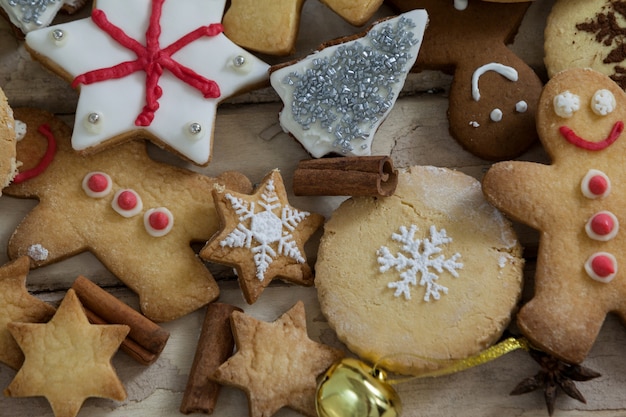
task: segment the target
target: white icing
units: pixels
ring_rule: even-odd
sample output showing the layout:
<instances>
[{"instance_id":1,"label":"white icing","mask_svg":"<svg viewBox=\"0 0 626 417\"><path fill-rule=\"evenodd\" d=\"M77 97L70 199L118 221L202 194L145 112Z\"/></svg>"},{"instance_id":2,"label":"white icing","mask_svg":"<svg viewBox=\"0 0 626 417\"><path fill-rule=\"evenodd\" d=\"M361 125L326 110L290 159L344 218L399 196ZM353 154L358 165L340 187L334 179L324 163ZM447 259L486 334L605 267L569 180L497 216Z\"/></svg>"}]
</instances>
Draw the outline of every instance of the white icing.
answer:
<instances>
[{"instance_id":1,"label":"white icing","mask_svg":"<svg viewBox=\"0 0 626 417\"><path fill-rule=\"evenodd\" d=\"M618 270L617 265L617 261L614 255L606 252L598 252L591 255L584 265L585 270L590 277L595 280L602 283L608 283L613 280L616 275ZM604 277L599 275L593 270L592 263L594 259L599 256L603 256L608 258L612 263L614 268L614 272Z\"/></svg>"},{"instance_id":2,"label":"white icing","mask_svg":"<svg viewBox=\"0 0 626 417\"><path fill-rule=\"evenodd\" d=\"M111 204L114 210L119 214L124 217L129 218L134 216L138 214L142 211L143 207L143 203L140 197L134 190L130 189L122 189L117 191L114 196ZM136 197L137 201L136 205L131 210L127 210L119 206L118 199L123 192L129 192L133 193Z\"/></svg>"},{"instance_id":3,"label":"white icing","mask_svg":"<svg viewBox=\"0 0 626 417\"><path fill-rule=\"evenodd\" d=\"M251 88L266 80L269 66L233 43L223 34L211 37L203 37L189 44L172 55L173 59L219 85L222 95L218 98L204 98L201 93L165 70L159 81L163 94L151 125L147 127L137 127L134 122L145 104L145 72L136 72L126 77L81 86L72 141L75 150L84 150L131 131L137 130L171 148L196 164L203 165L210 162L212 135L208 133L202 140L189 141L184 132L185 125L191 120L201 123L207 132L212 132L217 105L223 99L247 88ZM97 69L105 68L136 59L134 53L118 44L87 18L28 33L25 40L30 48L58 65L72 77ZM160 45L164 47L199 27L221 22L225 0L167 0L162 7ZM98 2L98 7L106 13L108 20L118 26L129 36L143 44L152 3L140 0L108 0ZM82 120L96 108L106 121L101 132L95 134L88 131ZM71 33L63 47L55 47L48 34L58 28ZM238 55L245 56L250 69L247 73L232 68L232 58Z\"/></svg>"},{"instance_id":4,"label":"white icing","mask_svg":"<svg viewBox=\"0 0 626 417\"><path fill-rule=\"evenodd\" d=\"M19 120L15 120L15 124L14 126L16 135L16 139L17 141L21 141L25 136L27 132L27 124Z\"/></svg>"},{"instance_id":5,"label":"white icing","mask_svg":"<svg viewBox=\"0 0 626 417\"><path fill-rule=\"evenodd\" d=\"M611 191L611 182L608 176L603 172L599 170L595 169L590 169L583 178L581 182L581 191L586 198L592 199L603 198L609 195ZM599 176L605 179L607 183L607 188L605 192L599 195L592 193L589 187L589 181L595 176Z\"/></svg>"},{"instance_id":6,"label":"white icing","mask_svg":"<svg viewBox=\"0 0 626 417\"><path fill-rule=\"evenodd\" d=\"M429 302L431 298L439 301L441 293L448 294L448 288L438 283L439 273L447 271L455 278L459 276L457 270L462 268L463 264L456 261L462 256L458 253L453 254L450 258L446 259L443 255L435 256L442 251L442 246L452 242L452 238L448 236L445 229L438 230L434 225L430 227L430 236L423 239L416 238L415 233L419 230L415 224L409 227L401 226L398 233L393 233L391 239L402 244L401 250L405 253L399 253L395 257L386 246L381 246L377 252L380 273L383 273L393 268L400 273L401 280L390 282L387 287L395 289L394 296L399 298L402 294L406 300L411 299L410 285L419 285L425 287L424 301ZM420 276L419 282L417 276L419 272Z\"/></svg>"},{"instance_id":7,"label":"white icing","mask_svg":"<svg viewBox=\"0 0 626 417\"><path fill-rule=\"evenodd\" d=\"M590 218L587 222L585 226L585 230L588 236L592 239L600 241L608 241L614 238L617 234L619 230L619 222L616 216L612 213L608 211L600 211ZM592 222L596 215L606 215L610 217L614 225L612 230L608 233L604 235L598 234L592 229Z\"/></svg>"},{"instance_id":8,"label":"white icing","mask_svg":"<svg viewBox=\"0 0 626 417\"><path fill-rule=\"evenodd\" d=\"M470 121L469 124L471 126L475 128L481 127L480 126L480 124L476 121Z\"/></svg>"},{"instance_id":9,"label":"white icing","mask_svg":"<svg viewBox=\"0 0 626 417\"><path fill-rule=\"evenodd\" d=\"M606 89L601 89L595 92L591 100L591 105L592 111L596 114L600 116L605 116L611 113L615 110L616 104L616 100L612 92Z\"/></svg>"},{"instance_id":10,"label":"white icing","mask_svg":"<svg viewBox=\"0 0 626 417\"><path fill-rule=\"evenodd\" d=\"M455 9L460 10L462 10L461 11L466 9L468 5L468 0L454 0L454 5Z\"/></svg>"},{"instance_id":11,"label":"white icing","mask_svg":"<svg viewBox=\"0 0 626 417\"><path fill-rule=\"evenodd\" d=\"M512 67L497 63L488 63L476 69L473 74L471 82L472 96L475 101L480 101L479 80L482 75L488 71L493 71L498 73L511 81L516 82L518 79L518 72Z\"/></svg>"},{"instance_id":12,"label":"white icing","mask_svg":"<svg viewBox=\"0 0 626 417\"><path fill-rule=\"evenodd\" d=\"M525 113L528 109L528 105L526 101L522 100L518 102L517 101L515 108L516 112L521 113Z\"/></svg>"},{"instance_id":13,"label":"white icing","mask_svg":"<svg viewBox=\"0 0 626 417\"><path fill-rule=\"evenodd\" d=\"M49 254L49 251L44 247L40 244L36 244L29 246L29 247L27 251L27 255L32 259L36 261L44 261L48 258Z\"/></svg>"},{"instance_id":14,"label":"white icing","mask_svg":"<svg viewBox=\"0 0 626 417\"><path fill-rule=\"evenodd\" d=\"M143 219L145 228L148 233L149 234L154 237L161 237L166 235L172 230L174 222L174 217L170 210L164 207L148 209L144 214L144 218ZM150 224L150 217L154 212L159 212L163 213L167 216L168 220L167 226L163 229L157 229L153 228Z\"/></svg>"},{"instance_id":15,"label":"white icing","mask_svg":"<svg viewBox=\"0 0 626 417\"><path fill-rule=\"evenodd\" d=\"M103 172L89 172L83 179L82 184L82 188L86 194L88 196L92 198L102 198L106 196L111 192L112 188L112 182L111 177L107 174ZM103 175L107 181L107 187L103 190L99 192L98 191L94 191L90 189L88 183L91 177L96 174Z\"/></svg>"},{"instance_id":16,"label":"white icing","mask_svg":"<svg viewBox=\"0 0 626 417\"><path fill-rule=\"evenodd\" d=\"M318 124L311 125L309 129L305 129L295 120L291 111L291 105L294 87L282 81L292 72L304 73L310 66L313 60L320 58L327 58L333 55L337 49L354 42L358 42L366 47L372 45L367 37L358 39L325 48L308 56L295 64L287 66L273 72L270 77L271 84L278 94L285 105L280 114L280 122L283 129L291 133L313 157L318 158L332 152L337 152L332 135ZM426 25L428 20L428 16L425 10L414 10L375 25L371 30L376 30L381 25L395 25L402 17L412 20L415 25L411 30L418 41L410 50L411 59L406 62L402 76L398 76L398 81L391 90L394 102L403 86L408 72L417 58ZM363 139L358 141L358 146L354 146L352 150L344 154L348 156L363 156L371 154L371 145L378 127L387 117L393 106L390 106L385 113L374 122L370 121L363 123L359 127L364 132Z\"/></svg>"},{"instance_id":17,"label":"white icing","mask_svg":"<svg viewBox=\"0 0 626 417\"><path fill-rule=\"evenodd\" d=\"M580 98L576 95L568 91L566 91L555 96L553 100L554 111L559 117L568 118L572 117L573 113L580 109Z\"/></svg>"},{"instance_id":18,"label":"white icing","mask_svg":"<svg viewBox=\"0 0 626 417\"><path fill-rule=\"evenodd\" d=\"M503 114L501 110L497 108L496 107L490 114L490 119L495 122L499 122L502 120L503 116Z\"/></svg>"}]
</instances>

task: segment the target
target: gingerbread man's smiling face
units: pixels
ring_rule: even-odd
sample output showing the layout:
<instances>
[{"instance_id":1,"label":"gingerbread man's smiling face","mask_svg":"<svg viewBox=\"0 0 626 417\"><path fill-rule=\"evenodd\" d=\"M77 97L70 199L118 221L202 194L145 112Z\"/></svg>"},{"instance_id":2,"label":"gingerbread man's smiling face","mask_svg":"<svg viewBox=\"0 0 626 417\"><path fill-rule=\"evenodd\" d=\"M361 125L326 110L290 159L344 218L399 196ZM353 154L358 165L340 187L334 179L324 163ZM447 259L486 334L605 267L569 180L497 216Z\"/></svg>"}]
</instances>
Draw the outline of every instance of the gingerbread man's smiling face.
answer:
<instances>
[{"instance_id":1,"label":"gingerbread man's smiling face","mask_svg":"<svg viewBox=\"0 0 626 417\"><path fill-rule=\"evenodd\" d=\"M539 110L537 117L539 134L543 145L554 160L581 153L589 153L588 158L592 157L593 152L609 148L614 152L618 148L623 149L626 145L623 140L618 140L622 134L626 120L626 94L609 78L591 70L570 70L556 75L546 86L541 96Z\"/></svg>"}]
</instances>

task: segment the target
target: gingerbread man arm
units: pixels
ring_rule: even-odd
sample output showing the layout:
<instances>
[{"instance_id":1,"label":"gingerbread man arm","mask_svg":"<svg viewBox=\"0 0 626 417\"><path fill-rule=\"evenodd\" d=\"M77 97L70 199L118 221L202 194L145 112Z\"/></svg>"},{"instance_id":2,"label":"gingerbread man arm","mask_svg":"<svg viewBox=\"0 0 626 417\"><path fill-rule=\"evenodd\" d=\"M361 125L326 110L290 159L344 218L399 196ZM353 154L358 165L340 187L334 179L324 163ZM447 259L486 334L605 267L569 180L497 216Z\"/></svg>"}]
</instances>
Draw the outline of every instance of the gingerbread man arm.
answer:
<instances>
[{"instance_id":1,"label":"gingerbread man arm","mask_svg":"<svg viewBox=\"0 0 626 417\"><path fill-rule=\"evenodd\" d=\"M513 219L526 224L540 231L545 218L538 215L538 208L550 192L552 185L550 171L550 166L536 163L517 161L508 161L494 164L485 175L482 184L484 194L489 202L506 213ZM534 181L528 181L531 177ZM544 208L540 212L545 212Z\"/></svg>"}]
</instances>

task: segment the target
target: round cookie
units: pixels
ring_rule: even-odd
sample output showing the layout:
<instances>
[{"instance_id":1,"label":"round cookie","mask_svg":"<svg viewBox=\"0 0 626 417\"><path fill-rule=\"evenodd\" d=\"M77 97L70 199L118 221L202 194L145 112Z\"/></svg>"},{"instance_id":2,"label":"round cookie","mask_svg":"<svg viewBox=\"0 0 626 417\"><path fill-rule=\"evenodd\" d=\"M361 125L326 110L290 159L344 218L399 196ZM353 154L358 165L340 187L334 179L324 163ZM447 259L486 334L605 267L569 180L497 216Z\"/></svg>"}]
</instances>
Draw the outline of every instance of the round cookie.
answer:
<instances>
[{"instance_id":1,"label":"round cookie","mask_svg":"<svg viewBox=\"0 0 626 417\"><path fill-rule=\"evenodd\" d=\"M13 116L13 112L3 91L0 89L0 195L3 188L9 185L15 174L17 169L16 156L16 145L15 122Z\"/></svg>"},{"instance_id":2,"label":"round cookie","mask_svg":"<svg viewBox=\"0 0 626 417\"><path fill-rule=\"evenodd\" d=\"M413 167L401 172L395 195L385 198L363 197L347 199L334 213L325 226L316 264L316 284L322 311L339 337L354 353L371 362L382 360L381 365L391 371L410 374L446 366L438 360L459 359L477 353L496 341L508 325L521 293L523 260L519 243L510 224L501 213L485 201L478 180L447 168Z\"/></svg>"},{"instance_id":3,"label":"round cookie","mask_svg":"<svg viewBox=\"0 0 626 417\"><path fill-rule=\"evenodd\" d=\"M559 72L571 68L590 68L608 76L620 85L622 89L626 89L626 55L623 50L623 45L626 40L626 1L620 0L557 0L554 5L548 17L545 30L544 59L547 71L550 78Z\"/></svg>"}]
</instances>

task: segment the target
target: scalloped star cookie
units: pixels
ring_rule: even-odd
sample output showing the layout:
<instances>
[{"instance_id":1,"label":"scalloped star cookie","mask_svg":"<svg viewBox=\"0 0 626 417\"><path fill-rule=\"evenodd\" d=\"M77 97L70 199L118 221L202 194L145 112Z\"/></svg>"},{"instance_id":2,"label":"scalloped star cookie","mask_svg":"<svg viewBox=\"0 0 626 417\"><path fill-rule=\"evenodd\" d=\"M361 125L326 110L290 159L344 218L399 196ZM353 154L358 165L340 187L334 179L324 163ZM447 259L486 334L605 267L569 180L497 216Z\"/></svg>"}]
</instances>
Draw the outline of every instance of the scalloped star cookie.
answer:
<instances>
[{"instance_id":1,"label":"scalloped star cookie","mask_svg":"<svg viewBox=\"0 0 626 417\"><path fill-rule=\"evenodd\" d=\"M5 390L5 395L12 397L21 397L44 396L50 404L56 417L73 417L77 415L85 399L91 397L109 398L122 402L126 397L126 392L111 363L111 359L130 330L127 325L94 325L90 324L74 291L70 288L51 321L45 324L25 323L9 323L9 330L25 354L25 361L13 380Z\"/></svg>"},{"instance_id":2,"label":"scalloped star cookie","mask_svg":"<svg viewBox=\"0 0 626 417\"><path fill-rule=\"evenodd\" d=\"M25 283L30 267L30 261L27 256L18 259L0 267L0 361L17 370L23 363L24 355L9 331L8 324L14 322L46 322L54 315L55 309L47 303L31 295L26 288Z\"/></svg>"},{"instance_id":3,"label":"scalloped star cookie","mask_svg":"<svg viewBox=\"0 0 626 417\"><path fill-rule=\"evenodd\" d=\"M247 178L239 173L225 173L217 179L155 161L147 155L145 142L132 141L93 155L82 156L70 148L70 128L48 112L30 109L16 109L16 117L26 124L27 134L18 147L18 157L24 164L17 177L30 173L23 182L15 183L5 190L11 196L39 199L39 203L20 223L9 240L8 251L12 259L29 254L34 267L44 266L89 250L117 277L138 294L142 312L153 321L169 321L190 313L218 297L219 289L213 277L190 245L194 242L206 242L219 228L219 220L211 193L215 185L226 186L245 193L252 188ZM48 151L56 145L55 155Z\"/></svg>"},{"instance_id":4,"label":"scalloped star cookie","mask_svg":"<svg viewBox=\"0 0 626 417\"><path fill-rule=\"evenodd\" d=\"M276 277L302 285L313 285L313 276L310 267L307 263L304 245L309 238L323 223L324 217L318 214L299 210L289 204L282 178L278 170L273 170L263 180L252 195L242 194L227 189L213 191L216 207L221 220L221 230L205 246L199 253L200 257L208 261L229 265L236 269L242 291L247 302L251 304L257 300L266 286Z\"/></svg>"},{"instance_id":5,"label":"scalloped star cookie","mask_svg":"<svg viewBox=\"0 0 626 417\"><path fill-rule=\"evenodd\" d=\"M312 417L317 416L315 409L315 395L317 384L317 377L343 356L343 352L325 345L312 341L307 334L304 304L300 301L275 321L270 323L260 321L242 312L232 312L231 319L237 350L235 354L217 369L212 378L220 383L234 386L245 391L249 398L250 417L269 417L285 406Z\"/></svg>"},{"instance_id":6,"label":"scalloped star cookie","mask_svg":"<svg viewBox=\"0 0 626 417\"><path fill-rule=\"evenodd\" d=\"M136 138L147 138L195 164L204 166L210 162L215 118L218 103L231 95L266 84L268 65L233 43L222 32L221 20L226 0L153 0L98 0L91 17L30 32L26 37L26 46L32 56L80 90L72 139L72 148L84 153L92 153L121 142Z\"/></svg>"}]
</instances>

